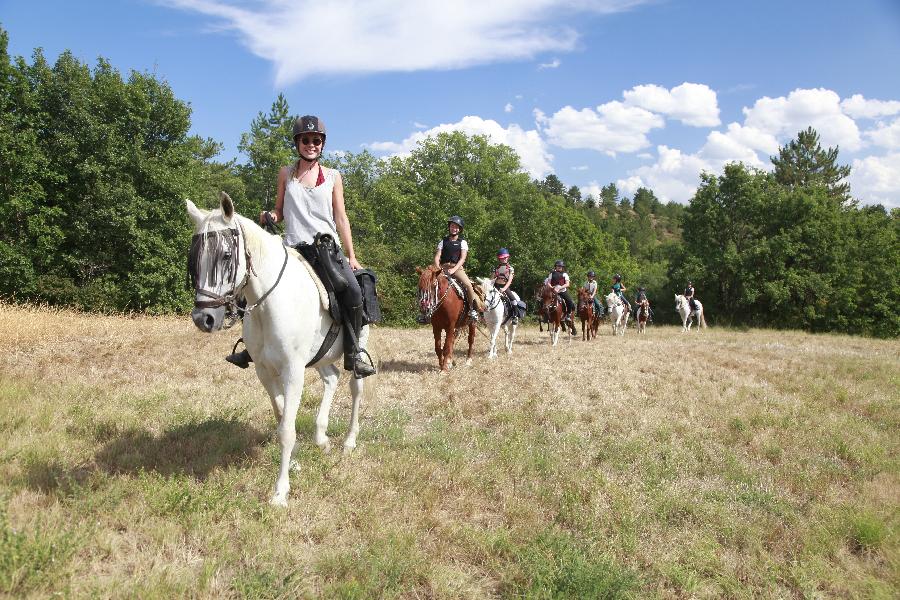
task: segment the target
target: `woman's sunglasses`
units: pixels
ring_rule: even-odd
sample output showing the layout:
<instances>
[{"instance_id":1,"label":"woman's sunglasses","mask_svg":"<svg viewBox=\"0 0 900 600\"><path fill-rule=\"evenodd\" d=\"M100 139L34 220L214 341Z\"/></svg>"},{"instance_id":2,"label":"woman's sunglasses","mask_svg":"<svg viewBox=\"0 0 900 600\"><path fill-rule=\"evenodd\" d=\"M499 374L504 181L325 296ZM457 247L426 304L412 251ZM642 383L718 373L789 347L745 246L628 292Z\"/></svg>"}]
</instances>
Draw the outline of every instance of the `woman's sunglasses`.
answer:
<instances>
[{"instance_id":1,"label":"woman's sunglasses","mask_svg":"<svg viewBox=\"0 0 900 600\"><path fill-rule=\"evenodd\" d=\"M307 145L320 146L323 144L323 139L319 137L312 138L306 137L302 137L300 141L303 145Z\"/></svg>"}]
</instances>

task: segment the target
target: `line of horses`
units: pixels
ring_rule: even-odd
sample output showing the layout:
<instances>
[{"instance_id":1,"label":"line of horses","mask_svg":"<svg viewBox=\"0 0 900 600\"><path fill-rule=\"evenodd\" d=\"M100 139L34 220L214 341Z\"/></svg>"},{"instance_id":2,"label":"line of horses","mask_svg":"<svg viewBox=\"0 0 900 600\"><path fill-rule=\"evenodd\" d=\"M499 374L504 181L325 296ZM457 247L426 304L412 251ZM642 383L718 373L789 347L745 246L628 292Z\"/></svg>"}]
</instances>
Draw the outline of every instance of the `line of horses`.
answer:
<instances>
[{"instance_id":1,"label":"line of horses","mask_svg":"<svg viewBox=\"0 0 900 600\"><path fill-rule=\"evenodd\" d=\"M252 357L256 374L270 396L280 447L280 464L269 503L286 507L290 488L290 472L297 467L292 455L296 449L296 421L307 367L316 368L323 382L323 392L315 420L314 442L324 451L329 451L332 445L326 433L331 406L340 377L339 362L343 356L343 336L338 335L327 350L334 323L329 304L314 275L297 252L284 246L280 237L267 233L253 221L238 214L230 197L222 191L219 208L207 212L186 201L186 210L194 225L188 269L195 300L191 318L199 330L210 334L241 321L244 344ZM471 360L476 330L465 309L462 290L437 267L420 268L419 297L421 311L430 317L435 336L435 349L442 371L451 366L456 331L467 327L469 344L467 362ZM484 320L490 333L489 358L496 358L499 330L504 329L506 353L511 353L518 321L490 280L481 278L476 281L485 296ZM350 453L358 444L360 399L374 389L377 378L360 379L350 378L352 402L349 428L343 441L343 452ZM540 309L552 326L550 335L555 345L562 323L562 302L553 289L542 297ZM624 316L627 325L627 311L612 294L606 298L615 323ZM583 339L595 337L597 324L588 317L583 324ZM369 327L364 326L358 344L364 349L368 347ZM691 311L683 297L676 298L683 316ZM592 302L578 302L587 317L593 309ZM702 306L696 316L703 326ZM441 332L447 335L442 345Z\"/></svg>"}]
</instances>

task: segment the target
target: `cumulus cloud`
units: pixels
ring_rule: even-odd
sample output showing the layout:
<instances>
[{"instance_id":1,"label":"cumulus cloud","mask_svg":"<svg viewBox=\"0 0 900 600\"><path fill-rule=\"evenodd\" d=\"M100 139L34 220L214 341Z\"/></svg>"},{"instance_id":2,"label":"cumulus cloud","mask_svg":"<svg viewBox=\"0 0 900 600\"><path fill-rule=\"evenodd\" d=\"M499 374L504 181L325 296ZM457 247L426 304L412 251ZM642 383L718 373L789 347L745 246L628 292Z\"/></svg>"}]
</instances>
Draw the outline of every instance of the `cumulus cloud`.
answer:
<instances>
[{"instance_id":1,"label":"cumulus cloud","mask_svg":"<svg viewBox=\"0 0 900 600\"><path fill-rule=\"evenodd\" d=\"M720 123L716 92L704 84L698 84L686 82L669 90L663 87L653 84L636 86L630 90L623 92L626 105L636 106L680 121L687 125L701 127L718 126Z\"/></svg>"},{"instance_id":2,"label":"cumulus cloud","mask_svg":"<svg viewBox=\"0 0 900 600\"><path fill-rule=\"evenodd\" d=\"M885 156L871 156L853 161L850 179L852 194L867 203L881 203L888 207L900 207L900 153L893 153Z\"/></svg>"},{"instance_id":3,"label":"cumulus cloud","mask_svg":"<svg viewBox=\"0 0 900 600\"><path fill-rule=\"evenodd\" d=\"M561 65L561 61L559 59L555 59L550 62L546 63L542 63L538 65L538 70L549 69L553 69L557 68Z\"/></svg>"},{"instance_id":4,"label":"cumulus cloud","mask_svg":"<svg viewBox=\"0 0 900 600\"><path fill-rule=\"evenodd\" d=\"M892 150L896 150L900 149L900 119L896 119L890 124L879 122L876 128L865 132L864 136L874 144Z\"/></svg>"},{"instance_id":5,"label":"cumulus cloud","mask_svg":"<svg viewBox=\"0 0 900 600\"><path fill-rule=\"evenodd\" d=\"M864 118L871 119L892 115L900 113L900 101L867 100L860 94L856 94L846 99L841 102L841 107L844 113L855 119Z\"/></svg>"},{"instance_id":6,"label":"cumulus cloud","mask_svg":"<svg viewBox=\"0 0 900 600\"><path fill-rule=\"evenodd\" d=\"M512 104L511 103L507 103L504 108L504 112L508 113L512 112L514 108Z\"/></svg>"},{"instance_id":7,"label":"cumulus cloud","mask_svg":"<svg viewBox=\"0 0 900 600\"><path fill-rule=\"evenodd\" d=\"M851 151L859 150L862 146L862 140L859 129L853 119L843 113L840 98L833 90L820 89L798 89L793 91L786 97L771 98L765 97L758 99L752 108L743 108L745 116L745 125L772 135L794 137L798 132L811 126L819 133L823 146L839 146L843 149Z\"/></svg>"},{"instance_id":8,"label":"cumulus cloud","mask_svg":"<svg viewBox=\"0 0 900 600\"><path fill-rule=\"evenodd\" d=\"M618 152L634 152L651 145L646 135L651 129L664 127L665 122L661 116L639 107L629 106L617 100L596 107L596 110L588 108L577 110L570 106L564 107L549 117L539 111L535 111L536 120L550 143L568 149L591 149L613 155Z\"/></svg>"},{"instance_id":9,"label":"cumulus cloud","mask_svg":"<svg viewBox=\"0 0 900 600\"><path fill-rule=\"evenodd\" d=\"M166 5L213 17L222 30L234 32L250 51L274 65L276 85L283 86L318 73L369 73L461 68L473 65L532 58L542 53L571 51L575 46L579 34L569 24L575 14L620 12L649 0L496 0L486 3L479 0L388 0L381 2L360 2L349 0L312 1L258 0L248 5L232 0L157 0ZM327 43L313 42L299 32L310 31L311 24L316 32L327 32Z\"/></svg>"},{"instance_id":10,"label":"cumulus cloud","mask_svg":"<svg viewBox=\"0 0 900 600\"><path fill-rule=\"evenodd\" d=\"M520 126L513 124L505 128L495 121L475 116L467 116L456 123L442 124L428 130L415 132L401 142L376 142L366 145L371 150L400 156L407 155L415 148L418 143L430 137L434 137L441 133L459 131L469 135L485 135L493 144L503 144L513 148L520 158L523 168L532 178L542 178L553 171L552 164L553 156L548 152L537 130L523 130Z\"/></svg>"}]
</instances>

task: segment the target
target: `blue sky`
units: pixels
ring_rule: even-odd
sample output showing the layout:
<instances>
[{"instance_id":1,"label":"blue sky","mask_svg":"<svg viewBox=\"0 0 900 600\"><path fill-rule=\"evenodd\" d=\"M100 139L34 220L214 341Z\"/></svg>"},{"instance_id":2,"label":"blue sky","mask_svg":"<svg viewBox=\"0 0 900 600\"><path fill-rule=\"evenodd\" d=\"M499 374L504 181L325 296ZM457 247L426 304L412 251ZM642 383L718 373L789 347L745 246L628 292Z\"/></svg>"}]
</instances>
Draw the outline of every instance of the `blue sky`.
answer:
<instances>
[{"instance_id":1,"label":"blue sky","mask_svg":"<svg viewBox=\"0 0 900 600\"><path fill-rule=\"evenodd\" d=\"M588 194L613 181L627 194L644 184L664 199L687 202L696 186L700 170L718 171L732 159L768 169L768 157L801 129L813 124L827 145L840 145L840 161L853 167L852 192L864 202L900 207L900 0L796 0L737 2L697 0L455 0L317 0L121 0L117 2L43 0L39 2L0 0L0 22L10 35L10 54L28 56L39 46L51 62L66 48L91 65L102 55L120 69L156 72L193 108L193 132L225 143L224 159L236 156L238 140L258 111L267 111L279 92L285 93L293 113L320 115L329 126L328 149L358 152L365 148L380 156L407 153L420 138L436 131L455 129L487 135L518 150L526 170L537 178L551 173Z\"/></svg>"}]
</instances>

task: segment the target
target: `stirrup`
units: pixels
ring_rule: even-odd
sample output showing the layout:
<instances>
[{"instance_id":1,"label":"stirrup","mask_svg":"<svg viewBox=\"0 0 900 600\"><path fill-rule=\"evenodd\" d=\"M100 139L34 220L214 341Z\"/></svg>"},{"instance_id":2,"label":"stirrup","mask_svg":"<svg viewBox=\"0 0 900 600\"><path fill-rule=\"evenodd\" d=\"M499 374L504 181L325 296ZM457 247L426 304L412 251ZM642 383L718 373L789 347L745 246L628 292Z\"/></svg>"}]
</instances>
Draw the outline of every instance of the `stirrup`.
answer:
<instances>
[{"instance_id":1,"label":"stirrup","mask_svg":"<svg viewBox=\"0 0 900 600\"><path fill-rule=\"evenodd\" d=\"M352 371L355 379L361 379L377 373L375 366L370 354L366 350L362 349L353 357L353 366ZM365 354L369 362L365 361L361 355Z\"/></svg>"},{"instance_id":2,"label":"stirrup","mask_svg":"<svg viewBox=\"0 0 900 600\"><path fill-rule=\"evenodd\" d=\"M249 368L249 363L252 362L252 358L247 350L245 349L240 352L235 352L225 357L225 360L243 369Z\"/></svg>"}]
</instances>

